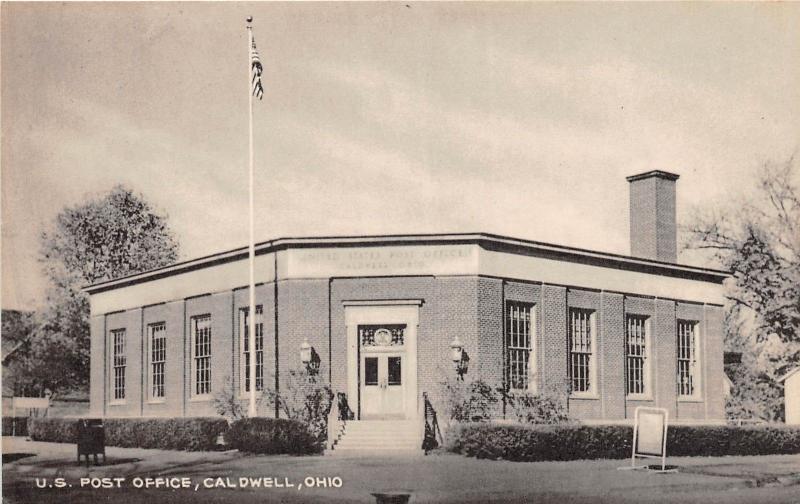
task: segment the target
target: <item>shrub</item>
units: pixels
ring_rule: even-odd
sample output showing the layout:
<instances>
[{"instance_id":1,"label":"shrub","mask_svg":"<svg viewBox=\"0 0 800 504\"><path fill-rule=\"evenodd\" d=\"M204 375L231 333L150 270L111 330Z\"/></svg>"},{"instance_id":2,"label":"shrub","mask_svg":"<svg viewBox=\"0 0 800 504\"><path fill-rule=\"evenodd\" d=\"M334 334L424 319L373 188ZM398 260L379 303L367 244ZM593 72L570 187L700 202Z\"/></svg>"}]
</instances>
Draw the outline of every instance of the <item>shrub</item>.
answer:
<instances>
[{"instance_id":1,"label":"shrub","mask_svg":"<svg viewBox=\"0 0 800 504\"><path fill-rule=\"evenodd\" d=\"M25 416L18 417L2 417L2 436L12 436L12 434L18 436L28 436L28 421L29 417Z\"/></svg>"},{"instance_id":2,"label":"shrub","mask_svg":"<svg viewBox=\"0 0 800 504\"><path fill-rule=\"evenodd\" d=\"M29 421L29 435L35 441L41 441L67 443L75 443L77 435L77 420L62 418L34 418Z\"/></svg>"},{"instance_id":3,"label":"shrub","mask_svg":"<svg viewBox=\"0 0 800 504\"><path fill-rule=\"evenodd\" d=\"M491 419L493 410L498 401L498 395L488 384L481 380L467 382L453 378L448 378L442 382L442 396L445 404L445 412L448 419L457 422L479 422Z\"/></svg>"},{"instance_id":4,"label":"shrub","mask_svg":"<svg viewBox=\"0 0 800 504\"><path fill-rule=\"evenodd\" d=\"M319 443L323 443L327 436L327 418L333 402L334 395L330 387L324 383L318 374L309 372L305 370L290 370L281 392L277 393L274 389L269 388L265 390L263 398L269 405L278 407L288 419L301 423L306 427L306 431L313 435Z\"/></svg>"},{"instance_id":5,"label":"shrub","mask_svg":"<svg viewBox=\"0 0 800 504\"><path fill-rule=\"evenodd\" d=\"M197 417L197 418L123 419L104 419L106 445L111 446L198 451L211 450L216 448L219 435L225 433L229 426L225 419ZM75 443L77 438L77 419L31 419L30 436L37 441Z\"/></svg>"},{"instance_id":6,"label":"shrub","mask_svg":"<svg viewBox=\"0 0 800 504\"><path fill-rule=\"evenodd\" d=\"M222 390L215 393L213 397L213 404L216 411L219 415L233 420L237 420L246 417L246 410L239 395L239 392L234 385L233 381L228 376L223 380L226 384ZM260 397L258 397L257 405L260 401Z\"/></svg>"},{"instance_id":7,"label":"shrub","mask_svg":"<svg viewBox=\"0 0 800 504\"><path fill-rule=\"evenodd\" d=\"M510 391L505 396L509 412L518 422L526 424L558 424L567 422L569 418L564 394L560 394L555 391L544 391L540 394L526 391Z\"/></svg>"},{"instance_id":8,"label":"shrub","mask_svg":"<svg viewBox=\"0 0 800 504\"><path fill-rule=\"evenodd\" d=\"M198 417L196 418L145 419L108 419L104 422L106 429L106 444L113 446L148 448L158 448L178 450L201 451L216 449L218 437L226 432L228 428L228 423L224 418Z\"/></svg>"},{"instance_id":9,"label":"shrub","mask_svg":"<svg viewBox=\"0 0 800 504\"><path fill-rule=\"evenodd\" d=\"M294 454L298 455L315 453L319 453L323 446L305 424L296 420L256 417L254 418L246 418L235 421L226 435L226 440L231 447L243 452L263 454Z\"/></svg>"},{"instance_id":10,"label":"shrub","mask_svg":"<svg viewBox=\"0 0 800 504\"><path fill-rule=\"evenodd\" d=\"M484 423L461 424L448 435L447 450L478 458L520 461L537 461L593 459L603 458L618 459L630 457L633 432L632 426L616 425L597 426L575 425L508 425ZM743 427L721 426L685 426L681 425L668 428L667 456L708 456L785 454L800 453L800 428L784 426L753 426Z\"/></svg>"}]
</instances>

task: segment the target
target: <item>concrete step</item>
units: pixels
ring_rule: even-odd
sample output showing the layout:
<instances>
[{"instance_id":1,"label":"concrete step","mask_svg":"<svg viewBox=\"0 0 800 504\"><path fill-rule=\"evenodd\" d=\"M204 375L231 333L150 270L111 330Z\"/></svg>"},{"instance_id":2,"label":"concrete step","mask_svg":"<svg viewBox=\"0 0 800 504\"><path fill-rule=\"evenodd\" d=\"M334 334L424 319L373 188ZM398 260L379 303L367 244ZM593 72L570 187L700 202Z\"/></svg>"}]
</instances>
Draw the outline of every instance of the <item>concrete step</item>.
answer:
<instances>
[{"instance_id":1,"label":"concrete step","mask_svg":"<svg viewBox=\"0 0 800 504\"><path fill-rule=\"evenodd\" d=\"M414 432L418 432L420 430L418 426L398 428L388 427L374 427L354 426L346 425L345 430L349 432L369 432L392 433Z\"/></svg>"},{"instance_id":2,"label":"concrete step","mask_svg":"<svg viewBox=\"0 0 800 504\"><path fill-rule=\"evenodd\" d=\"M395 420L367 420L365 421L349 421L345 426L343 434L332 450L327 450L326 455L352 456L361 455L391 455L406 456L422 454L420 425L417 421Z\"/></svg>"},{"instance_id":3,"label":"concrete step","mask_svg":"<svg viewBox=\"0 0 800 504\"><path fill-rule=\"evenodd\" d=\"M422 439L421 434L415 433L387 436L386 435L374 434L346 433L339 439L356 439L364 441L384 442L399 441L411 441L419 439Z\"/></svg>"},{"instance_id":4,"label":"concrete step","mask_svg":"<svg viewBox=\"0 0 800 504\"><path fill-rule=\"evenodd\" d=\"M417 444L421 444L422 441L414 438L404 439L389 439L385 440L373 439L349 438L341 438L337 444L337 446L359 445L368 446L416 446Z\"/></svg>"},{"instance_id":5,"label":"concrete step","mask_svg":"<svg viewBox=\"0 0 800 504\"><path fill-rule=\"evenodd\" d=\"M394 425L388 424L376 423L365 424L358 422L348 422L345 427L345 430L349 432L372 432L391 433L414 432L419 431L419 424L415 423L401 424Z\"/></svg>"},{"instance_id":6,"label":"concrete step","mask_svg":"<svg viewBox=\"0 0 800 504\"><path fill-rule=\"evenodd\" d=\"M366 450L422 450L422 443L361 443L354 441L351 443L340 443L335 446L333 450L359 449Z\"/></svg>"},{"instance_id":7,"label":"concrete step","mask_svg":"<svg viewBox=\"0 0 800 504\"><path fill-rule=\"evenodd\" d=\"M340 457L366 457L378 455L382 456L396 456L400 457L419 456L423 456L424 452L419 448L377 448L373 449L357 448L341 448L337 446L333 451L329 450L325 452L325 456Z\"/></svg>"}]
</instances>

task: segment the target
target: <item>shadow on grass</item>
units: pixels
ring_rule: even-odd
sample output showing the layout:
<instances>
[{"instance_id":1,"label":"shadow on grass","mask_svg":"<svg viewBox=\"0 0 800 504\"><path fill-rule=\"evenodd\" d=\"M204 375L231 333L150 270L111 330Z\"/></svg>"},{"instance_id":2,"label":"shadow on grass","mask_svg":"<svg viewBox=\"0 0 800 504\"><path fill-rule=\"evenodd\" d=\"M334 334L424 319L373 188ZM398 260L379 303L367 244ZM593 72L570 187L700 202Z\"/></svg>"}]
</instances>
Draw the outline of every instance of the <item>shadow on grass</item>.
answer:
<instances>
[{"instance_id":1,"label":"shadow on grass","mask_svg":"<svg viewBox=\"0 0 800 504\"><path fill-rule=\"evenodd\" d=\"M82 461L79 465L75 459L60 459L56 460L50 460L38 463L23 463L23 465L34 465L41 468L59 468L71 466L86 466L85 461ZM99 463L95 465L92 460L90 464L91 467L98 466L110 466L142 462L140 461L143 459L135 458L109 458L104 463L102 457L99 458Z\"/></svg>"},{"instance_id":2,"label":"shadow on grass","mask_svg":"<svg viewBox=\"0 0 800 504\"><path fill-rule=\"evenodd\" d=\"M31 457L37 455L33 453L3 453L2 456L2 463L10 463L24 458Z\"/></svg>"}]
</instances>

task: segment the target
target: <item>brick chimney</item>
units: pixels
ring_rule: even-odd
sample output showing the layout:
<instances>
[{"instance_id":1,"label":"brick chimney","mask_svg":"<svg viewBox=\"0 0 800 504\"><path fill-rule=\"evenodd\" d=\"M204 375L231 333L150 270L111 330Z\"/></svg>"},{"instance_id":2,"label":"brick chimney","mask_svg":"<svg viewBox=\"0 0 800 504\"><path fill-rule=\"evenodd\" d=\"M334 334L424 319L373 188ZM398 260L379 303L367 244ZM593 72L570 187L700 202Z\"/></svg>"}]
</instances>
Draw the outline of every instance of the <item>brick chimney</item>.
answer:
<instances>
[{"instance_id":1,"label":"brick chimney","mask_svg":"<svg viewBox=\"0 0 800 504\"><path fill-rule=\"evenodd\" d=\"M658 170L653 170L626 178L630 185L630 248L631 256L672 263L677 262L676 196L676 182L680 175Z\"/></svg>"}]
</instances>

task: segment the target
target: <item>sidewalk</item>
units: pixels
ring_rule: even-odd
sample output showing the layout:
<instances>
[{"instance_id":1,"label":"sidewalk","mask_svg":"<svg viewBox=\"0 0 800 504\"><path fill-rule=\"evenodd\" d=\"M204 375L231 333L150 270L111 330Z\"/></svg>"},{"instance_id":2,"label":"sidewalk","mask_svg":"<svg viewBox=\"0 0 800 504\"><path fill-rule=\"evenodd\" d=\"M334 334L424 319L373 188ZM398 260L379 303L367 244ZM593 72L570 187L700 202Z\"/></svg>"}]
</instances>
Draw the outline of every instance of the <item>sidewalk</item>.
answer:
<instances>
[{"instance_id":1,"label":"sidewalk","mask_svg":"<svg viewBox=\"0 0 800 504\"><path fill-rule=\"evenodd\" d=\"M375 502L372 492L397 492L410 494L412 502L556 502L560 504L588 502L702 502L723 501L727 504L758 502L800 503L800 454L776 456L670 458L668 462L681 468L679 474L651 474L635 471L618 471L617 467L628 464L628 460L610 460L524 463L478 460L445 453L408 458L364 457L338 458L330 457L250 456L234 452L185 452L116 448L108 448L109 465L89 468L76 466L74 445L26 442L4 438L4 452L33 453L37 455L2 464L4 502L67 502L95 502L124 495L124 502L260 502ZM192 489L136 489L132 485L133 478L157 477L188 478L197 487ZM120 489L79 488L79 478L127 478ZM294 485L268 488L240 488L239 477L265 479ZM36 488L35 479L64 477L74 487L65 489ZM302 486L308 477L317 482L316 487ZM332 478L340 478L341 486L332 485Z\"/></svg>"}]
</instances>

